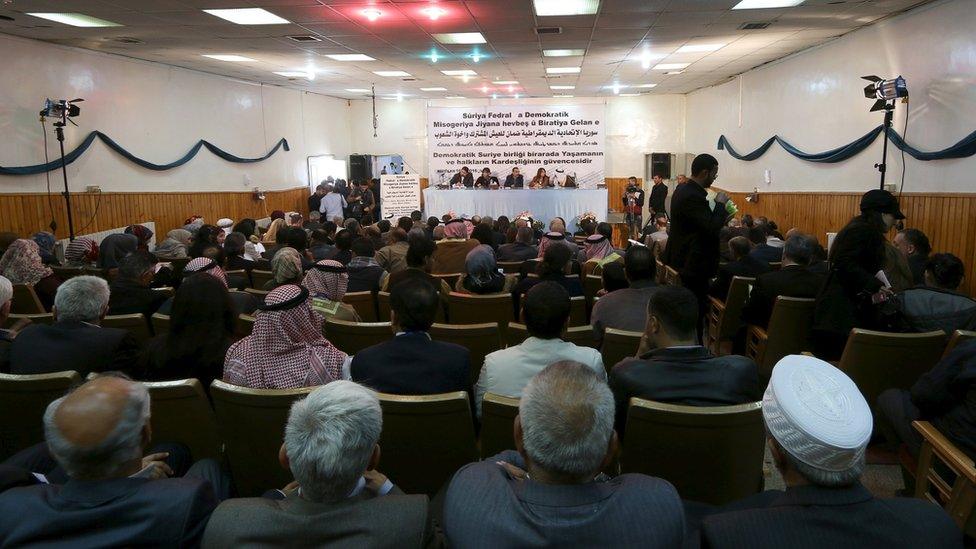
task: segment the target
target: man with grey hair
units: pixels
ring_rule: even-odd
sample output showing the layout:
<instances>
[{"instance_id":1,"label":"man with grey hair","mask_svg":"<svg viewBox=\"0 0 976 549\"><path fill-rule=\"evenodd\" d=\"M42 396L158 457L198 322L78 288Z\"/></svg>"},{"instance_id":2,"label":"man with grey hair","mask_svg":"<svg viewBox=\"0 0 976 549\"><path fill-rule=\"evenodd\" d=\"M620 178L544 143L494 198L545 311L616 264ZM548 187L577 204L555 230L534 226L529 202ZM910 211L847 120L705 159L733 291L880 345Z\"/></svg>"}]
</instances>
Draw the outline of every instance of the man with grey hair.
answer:
<instances>
[{"instance_id":1,"label":"man with grey hair","mask_svg":"<svg viewBox=\"0 0 976 549\"><path fill-rule=\"evenodd\" d=\"M682 545L685 524L681 501L673 486L663 480L639 474L626 474L607 480L599 472L611 462L619 444L614 429L614 399L605 382L586 365L570 361L551 364L535 376L523 390L514 427L516 451L506 451L494 457L463 467L453 478L445 496L444 529L451 546L470 548L526 547L678 547Z\"/></svg>"},{"instance_id":2,"label":"man with grey hair","mask_svg":"<svg viewBox=\"0 0 976 549\"><path fill-rule=\"evenodd\" d=\"M430 541L427 497L422 495L405 495L383 475L375 470L380 458L379 438L382 428L382 413L376 393L354 382L339 380L318 388L292 406L279 456L282 465L293 473L297 485L282 490L283 499L251 498L228 500L221 504L214 513L206 530L204 545L211 548L250 546L289 547L298 544L309 546L372 547L423 547Z\"/></svg>"},{"instance_id":3,"label":"man with grey hair","mask_svg":"<svg viewBox=\"0 0 976 549\"><path fill-rule=\"evenodd\" d=\"M209 515L218 503L210 479L217 463L206 459L190 469L182 479L168 479L173 472L163 460L166 454L154 454L143 458L143 452L151 438L149 395L143 384L116 376L100 376L50 404L43 418L47 449L69 478L63 485L41 484L8 490L0 494L0 546L118 547L123 546L199 546Z\"/></svg>"},{"instance_id":4,"label":"man with grey hair","mask_svg":"<svg viewBox=\"0 0 976 549\"><path fill-rule=\"evenodd\" d=\"M115 371L130 372L134 369L140 354L139 344L127 330L100 327L100 322L107 313L110 294L107 282L102 278L90 276L78 276L70 279L59 286L52 311L55 321L53 325L33 325L23 330L13 342L10 352L10 371L15 374L35 374L71 370L77 371L83 378L92 372Z\"/></svg>"},{"instance_id":5,"label":"man with grey hair","mask_svg":"<svg viewBox=\"0 0 976 549\"><path fill-rule=\"evenodd\" d=\"M769 445L776 465L783 475L786 491L768 491L731 504L735 511L717 513L703 519L701 535L704 547L786 547L797 548L846 547L962 547L962 533L940 507L920 499L876 499L859 481L865 466L865 454L873 426L871 410L853 381L838 369L814 357L791 355L780 360L775 366L763 400L763 414L770 437Z\"/></svg>"},{"instance_id":6,"label":"man with grey hair","mask_svg":"<svg viewBox=\"0 0 976 549\"><path fill-rule=\"evenodd\" d=\"M765 329L768 324L776 298L780 296L803 298L816 298L825 280L825 276L808 270L814 251L815 241L802 234L794 234L786 240L783 250L782 266L780 270L772 271L759 275L742 313L742 318L745 323L755 325Z\"/></svg>"}]
</instances>

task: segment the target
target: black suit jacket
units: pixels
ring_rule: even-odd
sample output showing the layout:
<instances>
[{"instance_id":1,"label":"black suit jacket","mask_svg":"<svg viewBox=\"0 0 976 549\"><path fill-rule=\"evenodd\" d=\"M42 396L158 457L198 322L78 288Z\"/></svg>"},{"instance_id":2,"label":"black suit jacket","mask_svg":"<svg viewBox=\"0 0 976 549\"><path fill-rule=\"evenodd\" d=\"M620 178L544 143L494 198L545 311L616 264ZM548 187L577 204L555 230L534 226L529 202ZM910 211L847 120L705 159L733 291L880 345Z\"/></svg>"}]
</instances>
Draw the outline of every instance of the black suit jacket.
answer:
<instances>
[{"instance_id":1,"label":"black suit jacket","mask_svg":"<svg viewBox=\"0 0 976 549\"><path fill-rule=\"evenodd\" d=\"M719 232L727 217L725 205L716 203L714 208L709 210L706 190L694 180L690 180L686 183L678 186L673 196L671 204L671 227L667 246L663 258L665 264L674 267L682 276L703 279L711 278L717 270L719 259Z\"/></svg>"},{"instance_id":2,"label":"black suit jacket","mask_svg":"<svg viewBox=\"0 0 976 549\"><path fill-rule=\"evenodd\" d=\"M461 176L460 172L454 175L449 183L453 186L460 182L462 183L464 187L471 188L474 186L474 182L473 175L470 173L465 176Z\"/></svg>"},{"instance_id":3,"label":"black suit jacket","mask_svg":"<svg viewBox=\"0 0 976 549\"><path fill-rule=\"evenodd\" d=\"M783 248L773 246L763 243L755 246L749 255L749 256L766 263L781 262L783 254Z\"/></svg>"},{"instance_id":4,"label":"black suit jacket","mask_svg":"<svg viewBox=\"0 0 976 549\"><path fill-rule=\"evenodd\" d=\"M761 262L750 256L746 256L739 260L727 263L719 267L718 275L709 287L709 295L710 295L725 302L733 276L737 276L754 278L770 270L768 263Z\"/></svg>"},{"instance_id":5,"label":"black suit jacket","mask_svg":"<svg viewBox=\"0 0 976 549\"><path fill-rule=\"evenodd\" d=\"M715 357L704 346L681 348L664 348L651 351L638 358L628 358L614 366L609 376L609 385L614 394L617 410L617 429L622 434L630 398L635 397L667 403L695 406L718 406L742 404L761 400L763 388L759 383L758 368L754 361L744 356L730 355Z\"/></svg>"},{"instance_id":6,"label":"black suit jacket","mask_svg":"<svg viewBox=\"0 0 976 549\"><path fill-rule=\"evenodd\" d=\"M524 177L520 174L515 178L511 173L505 178L504 186L510 188L524 188Z\"/></svg>"},{"instance_id":7,"label":"black suit jacket","mask_svg":"<svg viewBox=\"0 0 976 549\"><path fill-rule=\"evenodd\" d=\"M11 374L36 374L72 370L78 371L83 378L92 372L120 371L139 376L134 372L141 350L138 343L128 331L114 328L105 328L77 321L66 321L48 325L33 325L28 327L17 336L11 348Z\"/></svg>"},{"instance_id":8,"label":"black suit jacket","mask_svg":"<svg viewBox=\"0 0 976 549\"><path fill-rule=\"evenodd\" d=\"M111 286L108 314L113 315L133 314L140 313L148 317L152 316L168 298L167 294L147 287L141 286L129 280L117 279Z\"/></svg>"},{"instance_id":9,"label":"black suit jacket","mask_svg":"<svg viewBox=\"0 0 976 549\"><path fill-rule=\"evenodd\" d=\"M499 246L497 254L499 261L524 261L534 259L538 256L538 251L536 247L522 243L512 243Z\"/></svg>"},{"instance_id":10,"label":"black suit jacket","mask_svg":"<svg viewBox=\"0 0 976 549\"><path fill-rule=\"evenodd\" d=\"M827 547L847 547L888 549L894 547L962 547L962 533L943 510L930 502L909 498L876 499L860 484L843 488L828 488L811 485L788 488L785 492L775 491L764 492L733 504L739 510L711 515L702 520L702 547L820 549Z\"/></svg>"},{"instance_id":11,"label":"black suit jacket","mask_svg":"<svg viewBox=\"0 0 976 549\"><path fill-rule=\"evenodd\" d=\"M649 207L653 213L665 213L665 204L668 193L668 187L663 183L659 184L656 184L652 186L649 199Z\"/></svg>"},{"instance_id":12,"label":"black suit jacket","mask_svg":"<svg viewBox=\"0 0 976 549\"><path fill-rule=\"evenodd\" d=\"M70 481L62 486L46 484L12 489L0 494L0 546L87 547L194 547L199 546L208 518L218 503L208 482L201 479L181 478L154 480L139 478L122 478L102 481Z\"/></svg>"},{"instance_id":13,"label":"black suit jacket","mask_svg":"<svg viewBox=\"0 0 976 549\"><path fill-rule=\"evenodd\" d=\"M765 328L768 324L776 298L782 296L804 298L816 298L825 279L824 275L810 272L804 267L796 265L783 267L780 271L773 271L760 275L757 280L742 313L742 319L745 323L759 326Z\"/></svg>"},{"instance_id":14,"label":"black suit jacket","mask_svg":"<svg viewBox=\"0 0 976 549\"><path fill-rule=\"evenodd\" d=\"M352 379L377 391L390 394L413 395L433 394L457 391L472 391L469 380L470 354L466 348L456 344L434 341L425 332L412 332L397 336L389 341L367 348L354 355L351 366Z\"/></svg>"}]
</instances>

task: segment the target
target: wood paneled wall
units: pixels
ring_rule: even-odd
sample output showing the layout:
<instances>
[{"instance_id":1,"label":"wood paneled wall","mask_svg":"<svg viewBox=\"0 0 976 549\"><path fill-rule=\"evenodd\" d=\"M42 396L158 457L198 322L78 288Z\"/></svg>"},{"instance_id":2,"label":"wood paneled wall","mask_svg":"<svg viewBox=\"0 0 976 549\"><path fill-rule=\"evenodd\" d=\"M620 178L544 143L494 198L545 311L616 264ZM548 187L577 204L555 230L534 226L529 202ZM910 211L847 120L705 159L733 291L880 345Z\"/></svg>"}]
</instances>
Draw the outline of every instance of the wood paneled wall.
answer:
<instances>
[{"instance_id":1,"label":"wood paneled wall","mask_svg":"<svg viewBox=\"0 0 976 549\"><path fill-rule=\"evenodd\" d=\"M958 256L966 265L967 273L963 288L971 295L976 295L976 194L903 193L900 198L901 209L906 216L905 228L918 228L927 235L932 245L933 253L948 252ZM859 204L862 193L760 193L758 203L745 202L746 193L730 193L741 214L766 217L776 222L783 234L793 226L816 237L826 246L826 232L838 232L851 218L859 213Z\"/></svg>"},{"instance_id":2,"label":"wood paneled wall","mask_svg":"<svg viewBox=\"0 0 976 549\"><path fill-rule=\"evenodd\" d=\"M623 212L623 206L621 201L626 189L628 182L628 178L605 178L608 195L608 207L612 210L619 212ZM638 185L643 185L643 179L638 177ZM645 191L645 208L648 192L649 191Z\"/></svg>"},{"instance_id":3,"label":"wood paneled wall","mask_svg":"<svg viewBox=\"0 0 976 549\"><path fill-rule=\"evenodd\" d=\"M71 200L76 234L87 234L145 221L155 221L157 230L157 240L161 240L168 231L183 226L185 219L193 214L203 215L209 224L224 216L235 220L266 217L274 210L307 212L307 198L310 192L304 187L279 191L266 191L264 201L255 200L250 192L125 193L71 194ZM68 238L68 228L64 199L60 195L32 194L0 194L0 231L12 231L23 236L47 229L53 214L58 226L56 233L57 238Z\"/></svg>"}]
</instances>

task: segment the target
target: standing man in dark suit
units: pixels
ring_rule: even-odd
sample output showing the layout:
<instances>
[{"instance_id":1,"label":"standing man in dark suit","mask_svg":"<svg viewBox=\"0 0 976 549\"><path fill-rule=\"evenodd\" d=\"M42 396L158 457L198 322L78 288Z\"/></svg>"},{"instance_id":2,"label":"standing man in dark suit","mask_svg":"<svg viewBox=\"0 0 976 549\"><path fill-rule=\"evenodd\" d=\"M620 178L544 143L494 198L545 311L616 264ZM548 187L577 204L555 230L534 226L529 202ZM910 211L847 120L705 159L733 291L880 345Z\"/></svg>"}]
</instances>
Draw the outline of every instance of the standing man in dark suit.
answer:
<instances>
[{"instance_id":1,"label":"standing man in dark suit","mask_svg":"<svg viewBox=\"0 0 976 549\"><path fill-rule=\"evenodd\" d=\"M943 509L925 500L904 498L876 499L859 481L865 466L865 453L872 431L872 413L856 385L842 372L827 363L813 357L790 355L777 362L765 395L762 410L770 438L770 447L776 466L782 473L786 486L786 491L767 491L729 505L730 511L707 516L702 523L702 546L714 548L791 548L796 549L832 547L884 548L895 547L962 547L962 533Z\"/></svg>"},{"instance_id":2,"label":"standing man in dark suit","mask_svg":"<svg viewBox=\"0 0 976 549\"><path fill-rule=\"evenodd\" d=\"M11 374L35 374L71 370L77 371L83 378L92 372L115 371L131 372L137 363L141 351L137 342L127 330L104 328L99 325L107 312L110 295L108 284L104 279L91 276L80 276L68 280L59 287L54 302L53 315L56 322L52 325L33 325L20 332L11 347L10 360Z\"/></svg>"},{"instance_id":3,"label":"standing man in dark suit","mask_svg":"<svg viewBox=\"0 0 976 549\"><path fill-rule=\"evenodd\" d=\"M692 176L687 183L678 186L671 202L671 230L664 256L664 263L676 269L680 274L682 284L694 293L699 302L699 320L704 318L708 302L707 295L709 280L717 271L719 260L719 233L727 218L726 204L729 198L723 190L715 196L713 208L708 205L707 190L718 176L718 162L712 155L700 154L692 162ZM698 334L701 340L702 328L699 324Z\"/></svg>"},{"instance_id":4,"label":"standing man in dark suit","mask_svg":"<svg viewBox=\"0 0 976 549\"><path fill-rule=\"evenodd\" d=\"M470 373L470 352L460 345L432 340L427 332L433 323L440 303L439 293L425 280L411 278L398 283L391 288L391 325L395 335L392 340L367 348L354 355L350 368L351 378L379 392L406 395L434 394L457 391L471 392Z\"/></svg>"},{"instance_id":5,"label":"standing man in dark suit","mask_svg":"<svg viewBox=\"0 0 976 549\"><path fill-rule=\"evenodd\" d=\"M624 474L609 480L599 473L613 460L619 443L613 428L614 398L603 379L582 363L568 361L551 364L533 377L522 392L518 415L514 421L515 451L509 450L483 461L466 465L457 472L446 491L443 525L451 546L477 549L525 547L681 547L684 536L684 510L675 488L664 480L639 474Z\"/></svg>"},{"instance_id":6,"label":"standing man in dark suit","mask_svg":"<svg viewBox=\"0 0 976 549\"><path fill-rule=\"evenodd\" d=\"M814 251L815 240L809 236L800 234L789 237L784 246L781 270L768 272L759 276L746 304L742 312L742 320L747 324L755 325L765 329L768 324L776 298L780 296L803 298L816 298L826 277L821 274L810 272L807 268Z\"/></svg>"},{"instance_id":7,"label":"standing man in dark suit","mask_svg":"<svg viewBox=\"0 0 976 549\"><path fill-rule=\"evenodd\" d=\"M622 198L623 207L627 224L629 229L629 238L635 239L639 239L642 226L642 218L645 199L645 195L643 190L638 183L636 177L631 176L628 180L628 185Z\"/></svg>"},{"instance_id":8,"label":"standing man in dark suit","mask_svg":"<svg viewBox=\"0 0 976 549\"><path fill-rule=\"evenodd\" d=\"M665 204L668 193L668 189L667 185L663 183L663 179L659 174L652 177L653 184L649 199L649 206L652 219L659 214L667 215Z\"/></svg>"},{"instance_id":9,"label":"standing man in dark suit","mask_svg":"<svg viewBox=\"0 0 976 549\"><path fill-rule=\"evenodd\" d=\"M209 548L323 546L336 547L427 547L432 537L426 495L405 495L384 475L375 470L380 459L379 439L382 427L382 413L377 396L373 391L349 381L339 380L318 388L292 405L279 454L281 464L292 472L298 486L278 492L279 498L247 498L227 500L214 511L204 534L204 546Z\"/></svg>"},{"instance_id":10,"label":"standing man in dark suit","mask_svg":"<svg viewBox=\"0 0 976 549\"><path fill-rule=\"evenodd\" d=\"M511 172L506 178L504 184L504 188L515 188L520 189L524 187L524 180L522 176L518 167L513 167Z\"/></svg>"},{"instance_id":11,"label":"standing man in dark suit","mask_svg":"<svg viewBox=\"0 0 976 549\"><path fill-rule=\"evenodd\" d=\"M626 358L612 368L609 384L614 394L617 408L616 421L617 431L623 431L630 399L635 397L668 403L695 406L714 406L733 405L758 401L763 397L756 363L747 357L735 355L716 357L707 348L697 344L695 328L698 322L696 297L684 287L664 286L651 293L646 310L647 320L637 358Z\"/></svg>"},{"instance_id":12,"label":"standing man in dark suit","mask_svg":"<svg viewBox=\"0 0 976 549\"><path fill-rule=\"evenodd\" d=\"M7 490L0 495L0 546L131 547L199 547L208 518L218 502L211 482L212 472L219 469L213 460L198 461L182 478L164 478L172 474L169 466L154 460L163 457L159 454L143 458L143 451L151 439L149 395L143 384L114 376L103 376L95 379L49 405L44 418L46 445L59 466L67 473L69 480L63 485L41 484Z\"/></svg>"}]
</instances>

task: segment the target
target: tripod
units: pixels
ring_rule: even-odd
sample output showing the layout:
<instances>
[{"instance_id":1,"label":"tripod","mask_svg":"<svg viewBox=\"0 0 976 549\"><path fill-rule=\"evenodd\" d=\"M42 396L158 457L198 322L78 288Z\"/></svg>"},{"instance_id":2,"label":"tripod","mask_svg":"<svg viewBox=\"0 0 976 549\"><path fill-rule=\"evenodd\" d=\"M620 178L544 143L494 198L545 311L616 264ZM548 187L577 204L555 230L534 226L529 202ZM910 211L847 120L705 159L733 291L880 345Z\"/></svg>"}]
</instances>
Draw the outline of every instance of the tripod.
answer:
<instances>
[{"instance_id":1,"label":"tripod","mask_svg":"<svg viewBox=\"0 0 976 549\"><path fill-rule=\"evenodd\" d=\"M71 209L70 194L68 186L68 179L65 160L64 135L64 128L67 123L67 111L62 109L61 120L52 124L55 128L56 136L59 143L61 164L64 186L64 191L62 194L65 200L67 215L69 234L69 240L73 241L75 237L74 231L72 210Z\"/></svg>"},{"instance_id":2,"label":"tripod","mask_svg":"<svg viewBox=\"0 0 976 549\"><path fill-rule=\"evenodd\" d=\"M882 161L873 165L880 171L880 189L885 189L886 161L888 146L888 130L892 127L894 106L894 100L885 103L883 108L885 112L883 126L883 146Z\"/></svg>"}]
</instances>

